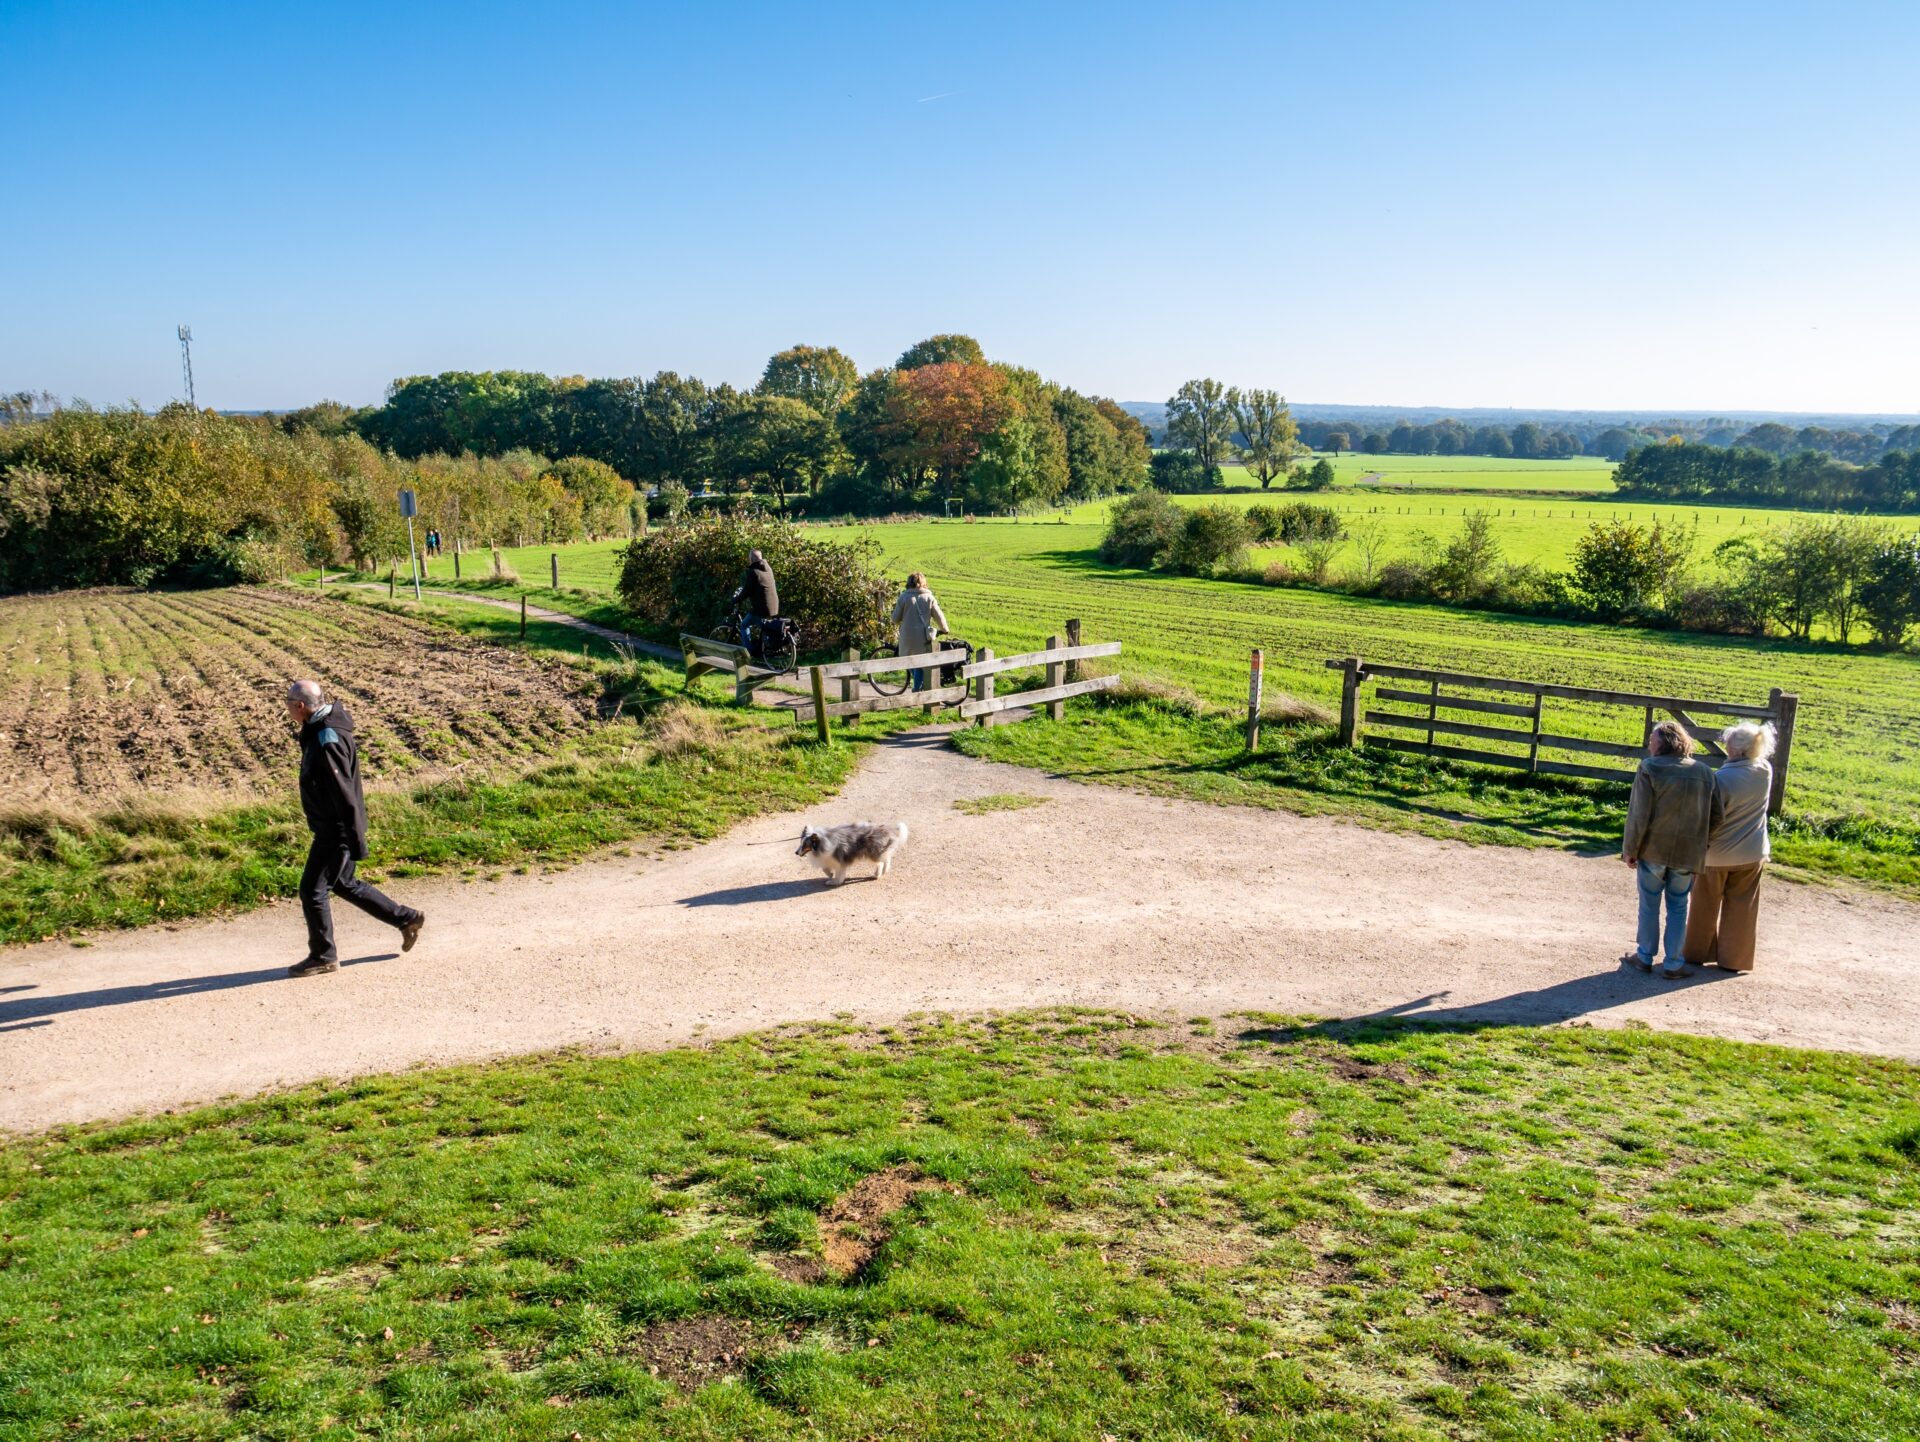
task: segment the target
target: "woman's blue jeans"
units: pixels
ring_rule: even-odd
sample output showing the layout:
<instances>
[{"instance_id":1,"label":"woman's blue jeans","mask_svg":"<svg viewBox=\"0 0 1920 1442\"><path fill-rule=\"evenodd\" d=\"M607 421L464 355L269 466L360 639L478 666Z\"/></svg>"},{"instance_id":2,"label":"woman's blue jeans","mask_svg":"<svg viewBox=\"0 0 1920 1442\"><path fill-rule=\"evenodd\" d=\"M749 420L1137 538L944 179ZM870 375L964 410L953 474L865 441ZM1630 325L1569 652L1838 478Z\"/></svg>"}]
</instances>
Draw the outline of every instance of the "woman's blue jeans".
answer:
<instances>
[{"instance_id":1,"label":"woman's blue jeans","mask_svg":"<svg viewBox=\"0 0 1920 1442\"><path fill-rule=\"evenodd\" d=\"M1639 900L1637 939L1637 950L1642 957L1651 960L1663 941L1661 923L1661 900L1665 897L1664 957L1677 964L1680 960L1694 873L1642 860L1636 865Z\"/></svg>"}]
</instances>

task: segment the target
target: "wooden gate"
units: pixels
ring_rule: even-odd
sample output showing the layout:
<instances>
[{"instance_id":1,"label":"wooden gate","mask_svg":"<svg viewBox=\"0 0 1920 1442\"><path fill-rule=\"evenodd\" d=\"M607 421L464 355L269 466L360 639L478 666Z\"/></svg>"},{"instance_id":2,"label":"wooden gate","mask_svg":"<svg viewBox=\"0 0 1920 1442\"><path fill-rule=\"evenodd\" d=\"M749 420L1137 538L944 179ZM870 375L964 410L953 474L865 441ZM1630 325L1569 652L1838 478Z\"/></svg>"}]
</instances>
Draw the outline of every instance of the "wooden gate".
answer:
<instances>
[{"instance_id":1,"label":"wooden gate","mask_svg":"<svg viewBox=\"0 0 1920 1442\"><path fill-rule=\"evenodd\" d=\"M1340 735L1344 745L1370 744L1392 749L1537 773L1630 783L1660 712L1680 722L1699 745L1698 759L1715 768L1727 758L1721 743L1726 725L1700 723L1695 714L1772 723L1776 731L1770 809L1777 814L1782 807L1797 715L1797 696L1774 687L1765 705L1625 692L1461 674L1432 669L1369 663L1352 657L1326 660L1326 667L1343 672ZM1545 710L1550 699L1637 711L1638 745L1556 730ZM1361 687L1373 683L1373 701L1414 710L1375 709L1364 704ZM1630 763L1607 765L1546 755L1545 751ZM1515 749L1495 750L1439 738L1454 738L1507 745ZM1368 726L1421 735L1363 735Z\"/></svg>"}]
</instances>

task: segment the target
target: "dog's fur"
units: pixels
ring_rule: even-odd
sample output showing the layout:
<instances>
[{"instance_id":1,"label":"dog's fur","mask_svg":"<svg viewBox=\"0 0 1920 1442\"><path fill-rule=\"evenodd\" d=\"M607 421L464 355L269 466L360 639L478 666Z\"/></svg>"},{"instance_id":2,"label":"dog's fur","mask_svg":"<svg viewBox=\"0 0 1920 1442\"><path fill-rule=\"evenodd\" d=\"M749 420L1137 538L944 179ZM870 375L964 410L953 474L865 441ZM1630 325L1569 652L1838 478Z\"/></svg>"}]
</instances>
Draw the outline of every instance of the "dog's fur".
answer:
<instances>
[{"instance_id":1,"label":"dog's fur","mask_svg":"<svg viewBox=\"0 0 1920 1442\"><path fill-rule=\"evenodd\" d=\"M857 822L823 829L804 828L796 855L810 857L825 875L829 886L844 883L850 866L860 861L874 862L876 878L885 876L909 836L905 822L879 823Z\"/></svg>"}]
</instances>

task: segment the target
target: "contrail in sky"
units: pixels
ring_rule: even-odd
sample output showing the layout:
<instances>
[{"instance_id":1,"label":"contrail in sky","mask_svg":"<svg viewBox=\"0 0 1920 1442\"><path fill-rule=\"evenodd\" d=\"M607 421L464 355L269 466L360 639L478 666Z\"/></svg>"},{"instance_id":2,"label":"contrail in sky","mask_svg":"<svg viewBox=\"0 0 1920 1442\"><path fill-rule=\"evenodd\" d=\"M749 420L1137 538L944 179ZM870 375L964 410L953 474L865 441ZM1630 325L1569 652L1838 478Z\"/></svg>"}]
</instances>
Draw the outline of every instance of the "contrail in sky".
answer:
<instances>
[{"instance_id":1,"label":"contrail in sky","mask_svg":"<svg viewBox=\"0 0 1920 1442\"><path fill-rule=\"evenodd\" d=\"M959 94L964 92L943 92L941 93L920 98L916 103L923 104L927 103Z\"/></svg>"}]
</instances>

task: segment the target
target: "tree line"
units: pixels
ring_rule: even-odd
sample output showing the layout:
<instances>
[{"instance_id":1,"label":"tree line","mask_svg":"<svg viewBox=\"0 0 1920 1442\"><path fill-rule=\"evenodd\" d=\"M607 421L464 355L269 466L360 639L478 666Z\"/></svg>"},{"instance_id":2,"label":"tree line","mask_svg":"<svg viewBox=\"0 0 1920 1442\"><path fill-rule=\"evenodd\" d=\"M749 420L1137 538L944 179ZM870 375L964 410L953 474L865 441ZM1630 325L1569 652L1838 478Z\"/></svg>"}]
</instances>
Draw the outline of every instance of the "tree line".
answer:
<instances>
[{"instance_id":1,"label":"tree line","mask_svg":"<svg viewBox=\"0 0 1920 1442\"><path fill-rule=\"evenodd\" d=\"M1677 440L1636 449L1627 456L1615 473L1616 486L1627 495L1652 499L1791 505L1823 510L1920 511L1920 435L1913 451L1888 450L1871 464L1855 465L1810 449L1780 456L1751 446L1721 447Z\"/></svg>"},{"instance_id":2,"label":"tree line","mask_svg":"<svg viewBox=\"0 0 1920 1442\"><path fill-rule=\"evenodd\" d=\"M1878 426L1865 430L1841 430L1811 425L1796 428L1772 421L1744 427L1731 422L1677 420L1641 425L1570 421L1554 424L1534 422L1469 424L1449 418L1421 424L1403 420L1392 424L1334 418L1301 422L1300 439L1315 450L1383 455L1451 455L1530 459L1563 459L1585 454L1618 462L1637 449L1674 440L1754 450L1779 458L1809 451L1855 465L1869 465L1889 453L1920 448L1920 425Z\"/></svg>"},{"instance_id":3,"label":"tree line","mask_svg":"<svg viewBox=\"0 0 1920 1442\"><path fill-rule=\"evenodd\" d=\"M403 458L435 453L501 455L516 449L599 460L636 485L671 496L766 497L780 508L819 514L861 514L959 505L981 513L1028 509L1104 496L1146 484L1149 451L1146 430L1114 401L1082 394L1019 366L987 360L978 341L963 335L937 335L908 348L894 364L865 373L836 346L797 345L772 356L750 391L664 370L646 378L592 379L510 371L454 372L396 380L381 406L355 411L329 403L277 418L288 429L350 430Z\"/></svg>"},{"instance_id":4,"label":"tree line","mask_svg":"<svg viewBox=\"0 0 1920 1442\"><path fill-rule=\"evenodd\" d=\"M554 461L524 448L494 456L429 454L404 460L347 430L276 424L171 405L156 413L66 406L28 423L0 427L0 590L50 589L95 584L212 584L265 580L301 567L349 562L362 569L407 552L406 532L397 508L400 488L417 492L421 528L437 527L447 539L503 545L630 534L644 514L634 487L602 462L581 456Z\"/></svg>"}]
</instances>

